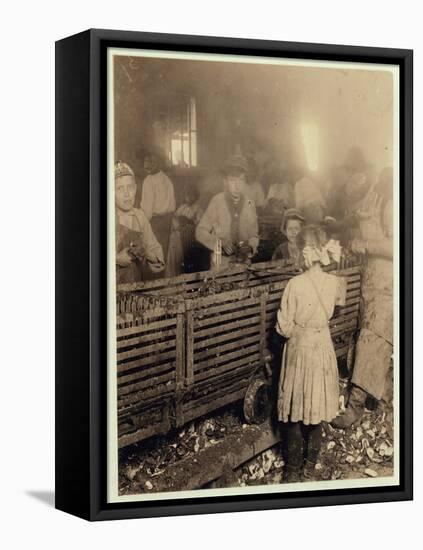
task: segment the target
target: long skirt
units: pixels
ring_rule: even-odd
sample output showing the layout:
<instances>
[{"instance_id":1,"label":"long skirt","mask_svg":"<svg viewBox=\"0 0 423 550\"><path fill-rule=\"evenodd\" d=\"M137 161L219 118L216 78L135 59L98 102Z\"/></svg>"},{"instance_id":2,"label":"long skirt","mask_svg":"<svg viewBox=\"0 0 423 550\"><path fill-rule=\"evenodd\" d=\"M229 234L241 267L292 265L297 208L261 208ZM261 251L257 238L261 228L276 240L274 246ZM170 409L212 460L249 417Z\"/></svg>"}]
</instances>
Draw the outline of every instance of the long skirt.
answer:
<instances>
[{"instance_id":1,"label":"long skirt","mask_svg":"<svg viewBox=\"0 0 423 550\"><path fill-rule=\"evenodd\" d=\"M287 422L296 422L301 421L305 424L317 424L323 421L330 421L337 415L339 406L339 393L338 370L336 356L328 327L317 329L296 327L293 334L286 344L283 352L278 401L278 416L280 421Z\"/></svg>"}]
</instances>

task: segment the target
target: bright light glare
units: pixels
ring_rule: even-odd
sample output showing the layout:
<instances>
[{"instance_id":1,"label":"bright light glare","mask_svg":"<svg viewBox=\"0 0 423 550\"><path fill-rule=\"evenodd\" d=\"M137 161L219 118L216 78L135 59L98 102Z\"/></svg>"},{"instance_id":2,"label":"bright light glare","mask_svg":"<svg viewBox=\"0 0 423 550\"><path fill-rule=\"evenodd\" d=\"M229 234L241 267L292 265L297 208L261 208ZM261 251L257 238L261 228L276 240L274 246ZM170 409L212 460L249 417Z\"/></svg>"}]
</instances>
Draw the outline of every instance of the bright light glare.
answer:
<instances>
[{"instance_id":1,"label":"bright light glare","mask_svg":"<svg viewBox=\"0 0 423 550\"><path fill-rule=\"evenodd\" d=\"M316 124L303 124L301 128L302 137L305 150L306 159L308 166L310 170L314 171L318 169L318 163L319 159L318 150L318 132Z\"/></svg>"}]
</instances>

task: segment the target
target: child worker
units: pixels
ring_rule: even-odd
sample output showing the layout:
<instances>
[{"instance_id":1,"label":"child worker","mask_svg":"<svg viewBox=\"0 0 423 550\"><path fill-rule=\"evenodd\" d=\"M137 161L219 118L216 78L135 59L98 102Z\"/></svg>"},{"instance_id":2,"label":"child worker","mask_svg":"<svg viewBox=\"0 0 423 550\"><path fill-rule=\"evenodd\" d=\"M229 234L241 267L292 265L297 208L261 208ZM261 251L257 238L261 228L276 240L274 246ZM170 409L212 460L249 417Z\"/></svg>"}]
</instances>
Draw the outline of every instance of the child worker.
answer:
<instances>
[{"instance_id":1,"label":"child worker","mask_svg":"<svg viewBox=\"0 0 423 550\"><path fill-rule=\"evenodd\" d=\"M172 227L169 242L169 247L166 270L166 276L170 277L178 275L182 273L189 273L200 270L195 268L197 252L201 253L195 245L195 228L201 218L203 213L199 201L199 193L196 186L192 185L187 185L184 189L184 201L177 209L172 220Z\"/></svg>"},{"instance_id":2,"label":"child worker","mask_svg":"<svg viewBox=\"0 0 423 550\"><path fill-rule=\"evenodd\" d=\"M281 233L288 239L279 245L275 250L272 257L272 260L294 260L297 265L299 262L299 255L300 253L297 242L297 237L301 231L305 220L300 211L294 208L286 209L281 226Z\"/></svg>"},{"instance_id":3,"label":"child worker","mask_svg":"<svg viewBox=\"0 0 423 550\"><path fill-rule=\"evenodd\" d=\"M127 163L119 161L115 164L115 193L116 249L116 280L117 284L138 282L147 278L149 274L162 272L165 266L163 251L152 230L150 223L142 209L134 209L136 186L134 173Z\"/></svg>"},{"instance_id":4,"label":"child worker","mask_svg":"<svg viewBox=\"0 0 423 550\"><path fill-rule=\"evenodd\" d=\"M341 248L337 241L327 241L326 232L318 225L309 225L304 227L298 237L298 241L304 272L292 278L288 283L283 294L277 317L276 329L278 333L288 339L283 352L278 399L278 418L286 435L286 467L283 481L292 482L303 480L312 480L321 445L321 423L335 418L338 412L339 397L337 361L329 329L329 321L333 314L335 306L343 302L341 278L322 271L322 265L328 265L333 261L340 262Z\"/></svg>"},{"instance_id":5,"label":"child worker","mask_svg":"<svg viewBox=\"0 0 423 550\"><path fill-rule=\"evenodd\" d=\"M207 208L196 228L195 236L197 241L211 252L210 269L215 270L228 268L234 263L249 263L257 250L259 242L257 213L254 202L245 196L245 188L248 171L248 162L242 155L237 154L230 157L226 162L222 170L224 187L224 191L216 195L211 199Z\"/></svg>"}]
</instances>

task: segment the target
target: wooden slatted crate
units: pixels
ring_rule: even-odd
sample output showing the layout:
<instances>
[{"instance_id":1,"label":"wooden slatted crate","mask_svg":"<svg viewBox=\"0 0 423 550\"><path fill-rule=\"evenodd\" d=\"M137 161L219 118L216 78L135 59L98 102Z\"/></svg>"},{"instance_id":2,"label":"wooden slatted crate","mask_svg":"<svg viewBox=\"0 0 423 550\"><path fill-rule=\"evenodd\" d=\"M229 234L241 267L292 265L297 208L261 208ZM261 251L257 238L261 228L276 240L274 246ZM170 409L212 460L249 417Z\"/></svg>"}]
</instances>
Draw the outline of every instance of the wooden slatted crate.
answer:
<instances>
[{"instance_id":1,"label":"wooden slatted crate","mask_svg":"<svg viewBox=\"0 0 423 550\"><path fill-rule=\"evenodd\" d=\"M118 288L117 311L117 349L119 445L124 446L181 425L192 419L243 398L254 373L263 366L283 291L290 278L295 275L292 263L267 262L251 266L237 265L225 271L199 273L129 285L122 285ZM360 265L340 269L339 274L347 278L347 300L330 323L331 333L338 357L345 357L357 325L360 295Z\"/></svg>"}]
</instances>

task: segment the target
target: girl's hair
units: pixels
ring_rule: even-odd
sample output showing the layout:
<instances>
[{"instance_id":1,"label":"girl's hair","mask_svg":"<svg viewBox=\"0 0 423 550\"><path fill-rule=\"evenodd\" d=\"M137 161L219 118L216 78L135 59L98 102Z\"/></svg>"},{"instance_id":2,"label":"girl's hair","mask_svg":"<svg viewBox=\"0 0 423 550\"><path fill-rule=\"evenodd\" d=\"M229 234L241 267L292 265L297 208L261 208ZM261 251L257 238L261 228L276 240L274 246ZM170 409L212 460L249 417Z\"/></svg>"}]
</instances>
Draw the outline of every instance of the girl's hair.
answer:
<instances>
[{"instance_id":1,"label":"girl's hair","mask_svg":"<svg viewBox=\"0 0 423 550\"><path fill-rule=\"evenodd\" d=\"M320 249L328 242L328 238L327 234L325 230L322 226L315 224L311 224L304 227L298 235L297 240L298 247L301 251L305 246L307 241L317 248Z\"/></svg>"},{"instance_id":2,"label":"girl's hair","mask_svg":"<svg viewBox=\"0 0 423 550\"><path fill-rule=\"evenodd\" d=\"M295 220L295 221L299 221L302 227L304 224L304 217L298 212L291 211L290 213L288 210L284 217L282 224L282 231L286 233L287 225L288 221ZM295 209L290 209L293 210Z\"/></svg>"}]
</instances>

